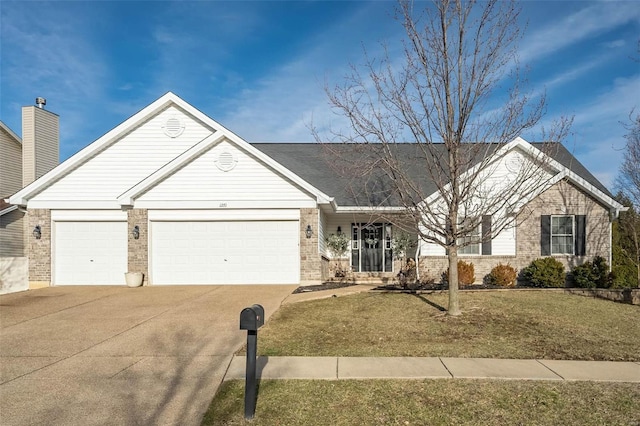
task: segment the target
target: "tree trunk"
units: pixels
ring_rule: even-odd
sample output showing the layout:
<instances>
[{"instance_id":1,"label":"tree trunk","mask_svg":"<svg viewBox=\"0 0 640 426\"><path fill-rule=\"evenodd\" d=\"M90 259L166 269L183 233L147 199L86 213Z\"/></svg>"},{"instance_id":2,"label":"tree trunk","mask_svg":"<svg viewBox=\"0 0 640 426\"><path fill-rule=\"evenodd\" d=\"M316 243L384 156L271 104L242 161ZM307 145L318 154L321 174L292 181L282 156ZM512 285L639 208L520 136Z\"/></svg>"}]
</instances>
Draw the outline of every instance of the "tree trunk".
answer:
<instances>
[{"instance_id":1,"label":"tree trunk","mask_svg":"<svg viewBox=\"0 0 640 426\"><path fill-rule=\"evenodd\" d=\"M462 315L459 306L459 296L458 289L459 287L457 263L458 263L457 246L449 247L449 253L448 257L449 265L449 274L448 278L449 292L449 302L447 315L452 316L457 316Z\"/></svg>"}]
</instances>

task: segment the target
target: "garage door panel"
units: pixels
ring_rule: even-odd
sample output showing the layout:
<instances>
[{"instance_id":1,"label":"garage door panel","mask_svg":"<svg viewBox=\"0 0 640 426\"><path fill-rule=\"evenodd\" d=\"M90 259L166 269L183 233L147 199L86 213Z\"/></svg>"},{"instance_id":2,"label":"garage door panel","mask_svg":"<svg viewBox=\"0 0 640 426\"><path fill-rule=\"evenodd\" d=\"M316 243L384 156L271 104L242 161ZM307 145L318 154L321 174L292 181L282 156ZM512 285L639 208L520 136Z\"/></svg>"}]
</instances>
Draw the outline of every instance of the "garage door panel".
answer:
<instances>
[{"instance_id":1,"label":"garage door panel","mask_svg":"<svg viewBox=\"0 0 640 426\"><path fill-rule=\"evenodd\" d=\"M124 274L127 270L127 222L83 222L55 222L53 280L54 285L105 285L124 284Z\"/></svg>"},{"instance_id":2,"label":"garage door panel","mask_svg":"<svg viewBox=\"0 0 640 426\"><path fill-rule=\"evenodd\" d=\"M298 239L299 225L297 221L227 221L169 222L153 221L151 225L151 282L156 285L169 284L290 284L299 283L299 256Z\"/></svg>"}]
</instances>

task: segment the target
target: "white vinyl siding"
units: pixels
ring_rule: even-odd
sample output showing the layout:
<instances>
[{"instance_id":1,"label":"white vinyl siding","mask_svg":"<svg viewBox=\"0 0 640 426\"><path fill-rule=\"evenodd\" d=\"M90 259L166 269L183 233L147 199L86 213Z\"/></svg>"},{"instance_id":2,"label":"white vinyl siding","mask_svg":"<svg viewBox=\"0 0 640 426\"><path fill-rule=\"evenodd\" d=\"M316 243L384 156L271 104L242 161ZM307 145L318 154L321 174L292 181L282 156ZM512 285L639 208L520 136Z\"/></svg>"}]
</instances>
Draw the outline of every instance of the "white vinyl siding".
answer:
<instances>
[{"instance_id":1,"label":"white vinyl siding","mask_svg":"<svg viewBox=\"0 0 640 426\"><path fill-rule=\"evenodd\" d=\"M492 256L516 256L516 230L515 224L502 230L492 241Z\"/></svg>"},{"instance_id":2,"label":"white vinyl siding","mask_svg":"<svg viewBox=\"0 0 640 426\"><path fill-rule=\"evenodd\" d=\"M53 244L53 285L125 285L124 274L127 270L127 223L112 221L54 221Z\"/></svg>"},{"instance_id":3,"label":"white vinyl siding","mask_svg":"<svg viewBox=\"0 0 640 426\"><path fill-rule=\"evenodd\" d=\"M319 254L326 255L326 240L325 242L326 237L332 233L330 232L327 234L325 231L326 227L326 214L323 213L322 210L319 210L318 231L318 246Z\"/></svg>"},{"instance_id":4,"label":"white vinyl siding","mask_svg":"<svg viewBox=\"0 0 640 426\"><path fill-rule=\"evenodd\" d=\"M297 207L299 201L312 201L311 197L289 181L276 173L267 166L226 141L220 143L137 198L136 206L151 206L152 202L173 201L205 201L218 203L212 207L234 208L234 201L294 202ZM226 153L232 154L236 162L235 167L228 171L221 170L216 164L220 155Z\"/></svg>"},{"instance_id":5,"label":"white vinyl siding","mask_svg":"<svg viewBox=\"0 0 640 426\"><path fill-rule=\"evenodd\" d=\"M152 221L150 234L151 242L151 283L155 285L194 284L298 284L300 280L299 264L299 221Z\"/></svg>"},{"instance_id":6,"label":"white vinyl siding","mask_svg":"<svg viewBox=\"0 0 640 426\"><path fill-rule=\"evenodd\" d=\"M121 138L91 159L34 197L31 201L58 201L75 200L69 203L85 201L115 201L117 197L182 153L211 134L213 131L176 108L171 106ZM163 125L169 117L179 117L185 125L184 131L179 137L171 138L164 133Z\"/></svg>"},{"instance_id":7,"label":"white vinyl siding","mask_svg":"<svg viewBox=\"0 0 640 426\"><path fill-rule=\"evenodd\" d=\"M515 224L504 229L491 240L491 256L516 256L516 230ZM420 256L445 256L447 251L441 246L428 242L422 241ZM481 244L477 245L479 252L481 249ZM460 250L459 254L470 254L468 253L463 253Z\"/></svg>"}]
</instances>

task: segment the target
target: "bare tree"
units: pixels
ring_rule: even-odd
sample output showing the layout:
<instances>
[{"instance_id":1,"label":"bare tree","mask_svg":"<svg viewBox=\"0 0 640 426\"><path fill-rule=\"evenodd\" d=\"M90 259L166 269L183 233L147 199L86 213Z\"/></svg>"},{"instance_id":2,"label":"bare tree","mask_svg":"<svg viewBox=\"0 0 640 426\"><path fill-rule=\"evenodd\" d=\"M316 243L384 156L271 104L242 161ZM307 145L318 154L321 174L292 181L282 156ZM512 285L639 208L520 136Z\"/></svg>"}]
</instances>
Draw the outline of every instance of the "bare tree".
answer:
<instances>
[{"instance_id":1,"label":"bare tree","mask_svg":"<svg viewBox=\"0 0 640 426\"><path fill-rule=\"evenodd\" d=\"M365 68L353 67L342 85L326 88L330 103L337 113L349 121L349 130L332 131L334 142L347 142L358 151L358 162L347 166L358 178L354 193L362 192L370 206L401 205L402 221L423 240L445 248L449 266L449 296L448 315L460 315L457 266L459 249L492 238L507 227L512 226L523 203L539 192L549 177L542 172L546 156L536 149L510 158L507 169L495 153L527 130L537 125L545 110L545 95L533 97L523 92L516 53L516 42L520 39L519 9L514 1L436 0L418 11L411 0L399 0L396 17L405 29L402 59L393 58L386 46L381 59L370 58L365 51ZM565 135L572 120L563 119L553 125L551 132L546 132L547 140L558 140ZM478 232L483 218L492 217L490 231ZM315 131L317 141L325 139ZM329 150L344 151L339 146Z\"/></svg>"},{"instance_id":2,"label":"bare tree","mask_svg":"<svg viewBox=\"0 0 640 426\"><path fill-rule=\"evenodd\" d=\"M623 161L616 179L616 188L626 199L632 206L628 211L622 212L618 221L619 230L624 234L627 242L623 248L622 253L637 269L637 285L640 286L640 213L640 168L640 114L636 114L632 111L630 115L630 123L625 126L627 133L625 136L627 142L626 143Z\"/></svg>"}]
</instances>

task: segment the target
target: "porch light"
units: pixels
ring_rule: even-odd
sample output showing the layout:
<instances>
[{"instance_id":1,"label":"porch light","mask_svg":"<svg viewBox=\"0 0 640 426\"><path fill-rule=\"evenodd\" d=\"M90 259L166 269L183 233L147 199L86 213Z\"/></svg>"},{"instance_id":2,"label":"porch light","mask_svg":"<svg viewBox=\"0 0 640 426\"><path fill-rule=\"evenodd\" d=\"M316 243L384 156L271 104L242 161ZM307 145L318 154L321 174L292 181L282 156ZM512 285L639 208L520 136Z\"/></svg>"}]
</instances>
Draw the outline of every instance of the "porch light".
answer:
<instances>
[{"instance_id":1,"label":"porch light","mask_svg":"<svg viewBox=\"0 0 640 426\"><path fill-rule=\"evenodd\" d=\"M341 226L338 226L337 229L337 234L340 235L342 234Z\"/></svg>"},{"instance_id":2,"label":"porch light","mask_svg":"<svg viewBox=\"0 0 640 426\"><path fill-rule=\"evenodd\" d=\"M310 224L308 225L307 226L305 232L306 238L311 238L313 234L313 231Z\"/></svg>"},{"instance_id":3,"label":"porch light","mask_svg":"<svg viewBox=\"0 0 640 426\"><path fill-rule=\"evenodd\" d=\"M41 227L40 225L36 225L33 230L32 233L35 239L41 239L42 234L41 231Z\"/></svg>"},{"instance_id":4,"label":"porch light","mask_svg":"<svg viewBox=\"0 0 640 426\"><path fill-rule=\"evenodd\" d=\"M135 225L132 230L132 235L135 240L139 239L140 235L140 230L138 225Z\"/></svg>"}]
</instances>

